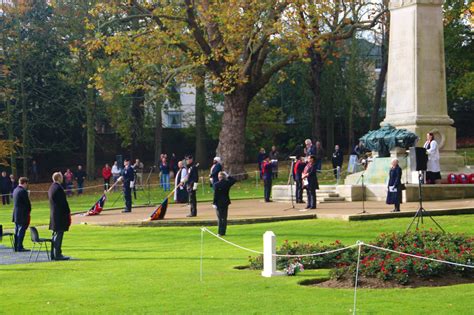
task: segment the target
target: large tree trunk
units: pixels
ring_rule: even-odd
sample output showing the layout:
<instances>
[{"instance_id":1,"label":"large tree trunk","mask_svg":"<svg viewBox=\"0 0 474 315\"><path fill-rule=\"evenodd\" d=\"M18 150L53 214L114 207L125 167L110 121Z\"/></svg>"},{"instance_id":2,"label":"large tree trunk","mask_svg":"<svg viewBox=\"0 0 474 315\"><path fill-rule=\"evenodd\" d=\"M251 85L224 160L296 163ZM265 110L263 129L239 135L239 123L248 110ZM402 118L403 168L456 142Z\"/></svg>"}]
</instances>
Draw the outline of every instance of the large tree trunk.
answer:
<instances>
[{"instance_id":1,"label":"large tree trunk","mask_svg":"<svg viewBox=\"0 0 474 315\"><path fill-rule=\"evenodd\" d=\"M231 93L224 96L224 111L222 119L222 126L219 137L219 144L217 150L217 155L221 157L225 170L238 178L245 178L246 176L244 167L245 157L245 133L248 105L250 100L249 95L249 88L245 86L239 86Z\"/></svg>"},{"instance_id":2,"label":"large tree trunk","mask_svg":"<svg viewBox=\"0 0 474 315\"><path fill-rule=\"evenodd\" d=\"M385 83L388 67L388 59L389 37L389 26L390 16L387 12L387 21L385 25L385 29L383 34L383 38L381 48L381 57L382 57L380 73L376 83L375 95L374 100L374 106L372 110L371 116L370 129L373 130L378 129L379 125L379 113L382 101L382 96L384 89Z\"/></svg>"},{"instance_id":3,"label":"large tree trunk","mask_svg":"<svg viewBox=\"0 0 474 315\"><path fill-rule=\"evenodd\" d=\"M209 163L207 154L206 141L207 136L206 129L206 121L205 117L206 101L205 78L205 72L198 73L199 77L196 87L195 117L195 127L196 139L195 156L195 160L198 161L203 169L208 167Z\"/></svg>"},{"instance_id":4,"label":"large tree trunk","mask_svg":"<svg viewBox=\"0 0 474 315\"><path fill-rule=\"evenodd\" d=\"M93 179L96 177L95 160L95 142L96 132L95 128L96 118L96 105L95 90L92 88L87 88L86 97L86 171L88 179Z\"/></svg>"},{"instance_id":5,"label":"large tree trunk","mask_svg":"<svg viewBox=\"0 0 474 315\"><path fill-rule=\"evenodd\" d=\"M313 93L312 106L312 137L313 141L320 141L321 139L321 81L323 66L324 65L322 57L320 53L311 48L309 51L309 55L311 60L310 66L311 74L311 89Z\"/></svg>"},{"instance_id":6,"label":"large tree trunk","mask_svg":"<svg viewBox=\"0 0 474 315\"><path fill-rule=\"evenodd\" d=\"M155 135L154 158L154 162L157 168L160 163L160 156L162 152L162 106L163 102L161 98L158 98L155 104Z\"/></svg>"}]
</instances>

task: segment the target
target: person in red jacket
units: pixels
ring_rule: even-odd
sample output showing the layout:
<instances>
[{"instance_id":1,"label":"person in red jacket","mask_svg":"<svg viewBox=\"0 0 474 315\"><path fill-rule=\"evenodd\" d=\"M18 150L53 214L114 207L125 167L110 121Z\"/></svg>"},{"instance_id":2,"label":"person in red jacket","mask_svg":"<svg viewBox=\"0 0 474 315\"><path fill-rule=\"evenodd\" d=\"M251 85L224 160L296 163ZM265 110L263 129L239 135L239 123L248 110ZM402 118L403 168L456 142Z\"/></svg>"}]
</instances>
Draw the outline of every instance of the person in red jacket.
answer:
<instances>
[{"instance_id":1,"label":"person in red jacket","mask_svg":"<svg viewBox=\"0 0 474 315\"><path fill-rule=\"evenodd\" d=\"M111 169L109 165L110 164L105 164L104 168L102 170L102 175L104 182L104 190L108 190L108 189L110 185L110 179L112 175Z\"/></svg>"}]
</instances>

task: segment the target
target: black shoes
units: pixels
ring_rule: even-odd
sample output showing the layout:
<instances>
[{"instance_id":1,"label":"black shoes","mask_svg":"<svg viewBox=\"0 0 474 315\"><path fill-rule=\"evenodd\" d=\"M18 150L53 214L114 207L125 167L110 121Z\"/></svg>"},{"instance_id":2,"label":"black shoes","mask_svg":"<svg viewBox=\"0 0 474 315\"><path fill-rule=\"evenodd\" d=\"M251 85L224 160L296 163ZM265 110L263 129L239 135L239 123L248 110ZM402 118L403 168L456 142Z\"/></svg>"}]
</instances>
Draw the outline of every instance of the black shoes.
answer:
<instances>
[{"instance_id":1,"label":"black shoes","mask_svg":"<svg viewBox=\"0 0 474 315\"><path fill-rule=\"evenodd\" d=\"M188 214L190 215L185 216L188 217L196 217L196 215Z\"/></svg>"},{"instance_id":2,"label":"black shoes","mask_svg":"<svg viewBox=\"0 0 474 315\"><path fill-rule=\"evenodd\" d=\"M123 210L122 213L129 213L132 211L130 210Z\"/></svg>"},{"instance_id":3,"label":"black shoes","mask_svg":"<svg viewBox=\"0 0 474 315\"><path fill-rule=\"evenodd\" d=\"M20 249L16 249L13 251L18 252L30 252L31 250L30 249L22 248Z\"/></svg>"},{"instance_id":4,"label":"black shoes","mask_svg":"<svg viewBox=\"0 0 474 315\"><path fill-rule=\"evenodd\" d=\"M390 212L400 212L400 210L394 209Z\"/></svg>"},{"instance_id":5,"label":"black shoes","mask_svg":"<svg viewBox=\"0 0 474 315\"><path fill-rule=\"evenodd\" d=\"M60 261L69 260L70 260L70 257L66 256L61 256L63 255L56 257L52 258L52 260Z\"/></svg>"}]
</instances>

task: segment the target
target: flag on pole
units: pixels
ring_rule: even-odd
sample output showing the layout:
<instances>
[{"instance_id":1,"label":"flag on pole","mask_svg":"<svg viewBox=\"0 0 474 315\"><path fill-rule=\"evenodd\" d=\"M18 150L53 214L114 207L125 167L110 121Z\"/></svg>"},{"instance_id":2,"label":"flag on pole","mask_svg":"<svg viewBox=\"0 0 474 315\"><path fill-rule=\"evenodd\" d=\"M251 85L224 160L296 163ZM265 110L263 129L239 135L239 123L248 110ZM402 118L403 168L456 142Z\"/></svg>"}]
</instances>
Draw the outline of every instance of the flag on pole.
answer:
<instances>
[{"instance_id":1,"label":"flag on pole","mask_svg":"<svg viewBox=\"0 0 474 315\"><path fill-rule=\"evenodd\" d=\"M97 215L101 213L104 207L104 206L106 199L106 194L103 194L101 198L94 204L86 214L86 216L88 216Z\"/></svg>"},{"instance_id":2,"label":"flag on pole","mask_svg":"<svg viewBox=\"0 0 474 315\"><path fill-rule=\"evenodd\" d=\"M165 198L163 202L158 206L150 216L149 221L157 220L161 220L165 218L164 217L166 213L168 205L168 198Z\"/></svg>"}]
</instances>

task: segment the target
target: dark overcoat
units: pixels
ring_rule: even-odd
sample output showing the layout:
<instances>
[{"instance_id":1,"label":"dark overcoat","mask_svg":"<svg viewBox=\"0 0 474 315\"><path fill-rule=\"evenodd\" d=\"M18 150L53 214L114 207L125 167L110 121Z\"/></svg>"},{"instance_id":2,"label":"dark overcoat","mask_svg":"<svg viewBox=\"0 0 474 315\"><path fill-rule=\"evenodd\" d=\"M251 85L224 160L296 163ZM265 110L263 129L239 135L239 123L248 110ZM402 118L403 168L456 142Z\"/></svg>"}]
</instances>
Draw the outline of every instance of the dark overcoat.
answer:
<instances>
[{"instance_id":1,"label":"dark overcoat","mask_svg":"<svg viewBox=\"0 0 474 315\"><path fill-rule=\"evenodd\" d=\"M31 205L28 194L27 190L21 186L17 186L13 193L13 201L14 205L12 221L19 225L28 225L29 223L31 209Z\"/></svg>"},{"instance_id":2,"label":"dark overcoat","mask_svg":"<svg viewBox=\"0 0 474 315\"><path fill-rule=\"evenodd\" d=\"M393 168L391 168L389 174L388 189L386 203L389 204L397 204L402 203L402 193L401 184L402 170L397 164L397 167ZM394 187L396 191L390 191L390 187Z\"/></svg>"},{"instance_id":3,"label":"dark overcoat","mask_svg":"<svg viewBox=\"0 0 474 315\"><path fill-rule=\"evenodd\" d=\"M231 203L229 195L229 191L232 185L234 185L236 181L234 178L229 176L228 179L219 181L218 182L214 184L214 195L213 204L217 206L219 208L227 206Z\"/></svg>"},{"instance_id":4,"label":"dark overcoat","mask_svg":"<svg viewBox=\"0 0 474 315\"><path fill-rule=\"evenodd\" d=\"M53 183L50 187L48 192L48 196L50 204L50 222L49 229L55 231L68 231L70 224L70 216L71 212L69 206L63 187L58 183Z\"/></svg>"}]
</instances>

